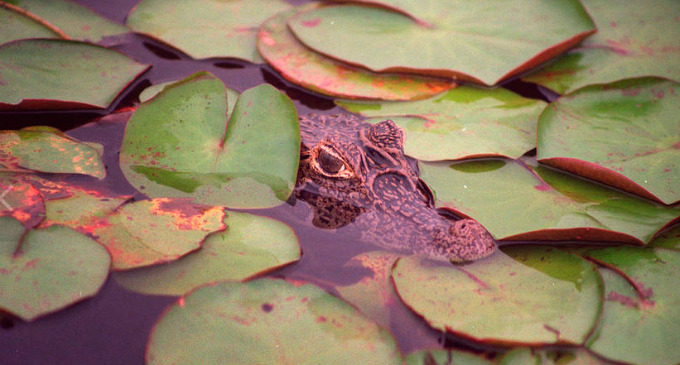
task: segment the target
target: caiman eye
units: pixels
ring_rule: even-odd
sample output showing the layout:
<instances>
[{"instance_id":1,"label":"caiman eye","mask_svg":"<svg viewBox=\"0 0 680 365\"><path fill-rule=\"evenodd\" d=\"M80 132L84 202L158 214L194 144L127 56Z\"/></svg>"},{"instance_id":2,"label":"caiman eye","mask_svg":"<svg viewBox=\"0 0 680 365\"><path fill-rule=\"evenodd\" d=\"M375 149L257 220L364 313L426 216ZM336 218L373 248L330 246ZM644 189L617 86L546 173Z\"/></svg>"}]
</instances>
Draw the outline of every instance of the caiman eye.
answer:
<instances>
[{"instance_id":1,"label":"caiman eye","mask_svg":"<svg viewBox=\"0 0 680 365\"><path fill-rule=\"evenodd\" d=\"M337 156L328 151L324 149L320 149L317 159L320 166L326 173L331 174L336 174L345 170L346 168L345 163Z\"/></svg>"}]
</instances>

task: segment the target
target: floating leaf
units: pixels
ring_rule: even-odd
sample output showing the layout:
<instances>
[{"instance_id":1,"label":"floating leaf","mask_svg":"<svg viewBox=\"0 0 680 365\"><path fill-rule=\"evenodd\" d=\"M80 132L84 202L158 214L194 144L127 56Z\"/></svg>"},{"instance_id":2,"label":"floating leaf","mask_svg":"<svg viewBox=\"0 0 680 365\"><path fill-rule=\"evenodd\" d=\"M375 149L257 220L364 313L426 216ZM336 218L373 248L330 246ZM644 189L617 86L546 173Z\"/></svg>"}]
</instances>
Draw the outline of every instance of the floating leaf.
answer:
<instances>
[{"instance_id":1,"label":"floating leaf","mask_svg":"<svg viewBox=\"0 0 680 365\"><path fill-rule=\"evenodd\" d=\"M668 78L680 82L680 64L677 60L680 55L680 28L678 24L678 14L680 14L680 3L675 0L658 0L651 6L647 0L633 0L622 2L613 7L609 0L581 0L597 25L598 32L584 41L581 46L571 51L539 71L525 76L523 80L540 84L559 93L567 93L587 85L608 83L628 78L647 76L656 76Z\"/></svg>"},{"instance_id":2,"label":"floating leaf","mask_svg":"<svg viewBox=\"0 0 680 365\"><path fill-rule=\"evenodd\" d=\"M46 220L42 222L41 227L57 224L70 227L82 233L86 233L90 231L93 225L103 218L109 215L117 208L130 198L129 196L120 196L118 197L108 196L96 190L87 190L79 187L66 184L62 184L60 188L68 192L68 195L45 200Z\"/></svg>"},{"instance_id":3,"label":"floating leaf","mask_svg":"<svg viewBox=\"0 0 680 365\"><path fill-rule=\"evenodd\" d=\"M119 284L133 291L146 294L171 295L182 295L199 286L221 280L242 280L296 261L300 259L300 249L296 235L290 227L283 223L272 219L239 212L229 212L224 221L228 226L228 230L208 236L203 244L201 249L169 264L116 273L114 277Z\"/></svg>"},{"instance_id":4,"label":"floating leaf","mask_svg":"<svg viewBox=\"0 0 680 365\"><path fill-rule=\"evenodd\" d=\"M213 0L182 0L169 2L161 0L142 0L127 17L127 25L136 31L151 35L180 49L194 58L225 57L233 57L255 62L262 62L256 48L256 33L261 23L271 16L290 7L284 0L233 0L229 1Z\"/></svg>"},{"instance_id":5,"label":"floating leaf","mask_svg":"<svg viewBox=\"0 0 680 365\"><path fill-rule=\"evenodd\" d=\"M544 168L536 168L542 179L521 163L501 160L488 160L463 163L437 162L419 162L421 177L436 194L436 205L452 209L480 221L497 239L512 240L572 240L617 241L641 244L649 242L656 233L680 217L680 207L670 208L612 190L590 182Z\"/></svg>"},{"instance_id":6,"label":"floating leaf","mask_svg":"<svg viewBox=\"0 0 680 365\"><path fill-rule=\"evenodd\" d=\"M648 245L651 247L656 247L680 250L680 225L673 228L654 238L654 240Z\"/></svg>"},{"instance_id":7,"label":"floating leaf","mask_svg":"<svg viewBox=\"0 0 680 365\"><path fill-rule=\"evenodd\" d=\"M124 270L172 261L199 248L208 234L226 229L222 221L225 214L222 207L210 207L192 203L189 199L157 198L125 204L91 228L91 233L95 235L97 240L108 249L112 257L112 269L117 270Z\"/></svg>"},{"instance_id":8,"label":"floating leaf","mask_svg":"<svg viewBox=\"0 0 680 365\"><path fill-rule=\"evenodd\" d=\"M290 29L301 42L318 52L349 63L363 66L373 71L386 72L401 71L458 78L490 85L527 70L567 50L595 31L595 26L579 2L571 0L547 3L537 0L521 2L522 11L518 11L519 3L500 0L480 2L441 0L417 1L417 7L428 12L418 22L404 15L383 9L350 5L330 6L302 13L288 22Z\"/></svg>"},{"instance_id":9,"label":"floating leaf","mask_svg":"<svg viewBox=\"0 0 680 365\"><path fill-rule=\"evenodd\" d=\"M555 248L522 245L505 247L501 251L488 257L463 266L436 263L417 256L400 259L394 267L392 275L398 295L415 312L422 316L433 328L487 343L538 344L579 344L583 342L596 322L601 307L602 284L595 266L577 256Z\"/></svg>"},{"instance_id":10,"label":"floating leaf","mask_svg":"<svg viewBox=\"0 0 680 365\"><path fill-rule=\"evenodd\" d=\"M588 256L621 273L624 277L617 275L614 271L603 269L601 273L605 281L605 302L602 316L596 329L588 341L588 347L600 355L613 360L636 364L678 364L680 360L680 348L677 343L680 336L680 291L678 291L678 277L680 277L680 252L658 248L654 249L627 247L614 247L589 252Z\"/></svg>"},{"instance_id":11,"label":"floating leaf","mask_svg":"<svg viewBox=\"0 0 680 365\"><path fill-rule=\"evenodd\" d=\"M669 204L680 202L680 127L677 116L680 112L680 84L660 79L644 79L626 80L615 84L591 86L560 98L551 104L541 116L538 128L537 157L540 162L611 185L647 198Z\"/></svg>"},{"instance_id":12,"label":"floating leaf","mask_svg":"<svg viewBox=\"0 0 680 365\"><path fill-rule=\"evenodd\" d=\"M147 195L155 197L191 197L202 203L237 208L259 208L279 205L289 197L294 187L299 159L300 135L295 106L287 96L269 85L264 84L244 91L239 97L227 126L227 98L224 84L212 74L201 72L165 89L154 98L140 105L126 126L120 157L121 168L129 182Z\"/></svg>"},{"instance_id":13,"label":"floating leaf","mask_svg":"<svg viewBox=\"0 0 680 365\"><path fill-rule=\"evenodd\" d=\"M24 169L41 172L58 173L69 173L89 175L101 179L105 177L106 171L99 152L96 148L76 140L65 135L57 129L33 127L29 129L0 131L0 165L13 170Z\"/></svg>"},{"instance_id":14,"label":"floating leaf","mask_svg":"<svg viewBox=\"0 0 680 365\"><path fill-rule=\"evenodd\" d=\"M0 173L0 217L12 217L18 220L27 228L32 228L38 225L45 218L45 206L41 192L31 184L22 179L22 175L5 173Z\"/></svg>"},{"instance_id":15,"label":"floating leaf","mask_svg":"<svg viewBox=\"0 0 680 365\"><path fill-rule=\"evenodd\" d=\"M581 348L561 349L557 350L551 349L540 349L520 348L516 348L504 354L497 365L523 365L527 364L546 365L615 365L613 363L597 357L586 350Z\"/></svg>"},{"instance_id":16,"label":"floating leaf","mask_svg":"<svg viewBox=\"0 0 680 365\"><path fill-rule=\"evenodd\" d=\"M0 217L0 230L3 234L0 240L0 308L29 321L41 316L61 309L67 306L96 294L108 276L110 259L105 249L91 239L67 227L53 226L46 229L31 229L19 244L15 234L21 227L21 223L12 218ZM9 236L5 236L5 232L13 232Z\"/></svg>"},{"instance_id":17,"label":"floating leaf","mask_svg":"<svg viewBox=\"0 0 680 365\"><path fill-rule=\"evenodd\" d=\"M478 365L492 365L492 362L474 354L462 351L441 349L442 350L423 350L411 353L405 358L404 365L450 365L455 364Z\"/></svg>"},{"instance_id":18,"label":"floating leaf","mask_svg":"<svg viewBox=\"0 0 680 365\"><path fill-rule=\"evenodd\" d=\"M169 86L181 80L174 80L153 85L145 89L141 92L139 96L140 102L145 102L153 98L166 88L166 86ZM229 118L237 100L240 93L237 91L226 86L227 102L228 103L227 110L227 117Z\"/></svg>"},{"instance_id":19,"label":"floating leaf","mask_svg":"<svg viewBox=\"0 0 680 365\"><path fill-rule=\"evenodd\" d=\"M139 63L116 51L90 44L71 41L43 39L30 39L14 42L0 46L0 109L106 108L128 84L149 67Z\"/></svg>"},{"instance_id":20,"label":"floating leaf","mask_svg":"<svg viewBox=\"0 0 680 365\"><path fill-rule=\"evenodd\" d=\"M84 41L97 42L102 41L105 37L128 33L129 31L126 27L111 21L87 8L74 2L65 0L9 0L10 3L35 15L51 26L55 27L67 35L72 39Z\"/></svg>"},{"instance_id":21,"label":"floating leaf","mask_svg":"<svg viewBox=\"0 0 680 365\"><path fill-rule=\"evenodd\" d=\"M311 284L293 283L282 280L263 279L246 283L224 282L211 286L201 288L181 299L166 311L154 328L147 346L146 364L202 363L215 364L353 364L357 359L370 364L401 364L400 355L394 340L390 334L365 318L354 308Z\"/></svg>"},{"instance_id":22,"label":"floating leaf","mask_svg":"<svg viewBox=\"0 0 680 365\"><path fill-rule=\"evenodd\" d=\"M299 11L318 7L317 3L310 6L279 13L262 24L258 33L258 49L260 53L269 64L283 75L287 80L319 93L336 97L366 99L401 100L421 99L449 89L456 85L451 81L433 78L395 74L381 74L354 67L313 52L299 42L289 30L286 24L287 19Z\"/></svg>"},{"instance_id":23,"label":"floating leaf","mask_svg":"<svg viewBox=\"0 0 680 365\"><path fill-rule=\"evenodd\" d=\"M11 41L29 38L60 38L59 34L52 29L11 7L7 7L5 3L0 3L0 45Z\"/></svg>"},{"instance_id":24,"label":"floating leaf","mask_svg":"<svg viewBox=\"0 0 680 365\"><path fill-rule=\"evenodd\" d=\"M337 100L336 104L350 111L369 117L375 117L369 122L376 122L389 118L402 127L406 134L405 151L407 155L422 160L458 159L483 156L505 156L517 158L535 147L536 132L535 126L539 116L546 104L542 101L523 98L505 89L484 89L467 86L461 86L425 100L406 102L387 102L377 103Z\"/></svg>"}]
</instances>

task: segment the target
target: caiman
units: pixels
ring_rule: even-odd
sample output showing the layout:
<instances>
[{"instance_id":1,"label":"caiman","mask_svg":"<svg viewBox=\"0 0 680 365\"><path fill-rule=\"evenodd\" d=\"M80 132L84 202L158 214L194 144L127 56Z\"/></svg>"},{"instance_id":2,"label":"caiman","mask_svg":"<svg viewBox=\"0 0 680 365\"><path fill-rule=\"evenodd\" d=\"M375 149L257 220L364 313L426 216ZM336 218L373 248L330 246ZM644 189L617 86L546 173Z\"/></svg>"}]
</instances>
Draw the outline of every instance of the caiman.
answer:
<instances>
[{"instance_id":1,"label":"caiman","mask_svg":"<svg viewBox=\"0 0 680 365\"><path fill-rule=\"evenodd\" d=\"M323 228L338 228L353 222L361 232L361 240L392 251L426 255L434 259L458 262L475 260L488 255L494 251L496 245L490 233L479 223L471 219L454 220L443 215L435 208L432 193L419 176L417 161L404 154L404 131L389 119L375 124L365 122L350 114L328 115L314 114L300 117L301 143L300 165L296 185L296 198L307 202L312 208L314 215L312 222L315 226Z\"/></svg>"}]
</instances>

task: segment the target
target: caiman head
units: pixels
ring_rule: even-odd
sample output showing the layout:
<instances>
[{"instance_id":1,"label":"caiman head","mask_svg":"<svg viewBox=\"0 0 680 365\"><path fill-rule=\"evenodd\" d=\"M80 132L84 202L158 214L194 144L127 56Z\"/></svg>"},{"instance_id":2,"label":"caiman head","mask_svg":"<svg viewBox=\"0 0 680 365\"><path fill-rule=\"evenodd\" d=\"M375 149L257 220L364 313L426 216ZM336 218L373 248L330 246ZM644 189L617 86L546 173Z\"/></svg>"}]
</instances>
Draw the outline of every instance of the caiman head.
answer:
<instances>
[{"instance_id":1,"label":"caiman head","mask_svg":"<svg viewBox=\"0 0 680 365\"><path fill-rule=\"evenodd\" d=\"M401 128L389 120L373 124L365 123L350 114L338 115L311 115L300 118L302 146L296 188L296 197L310 204L314 213L313 224L322 228L337 228L353 222L361 231L363 241L401 252L423 254L432 258L455 261L470 261L486 256L493 252L496 246L491 234L476 221L469 219L453 220L439 214L434 206L431 192L419 177L417 161L404 155L404 134Z\"/></svg>"}]
</instances>

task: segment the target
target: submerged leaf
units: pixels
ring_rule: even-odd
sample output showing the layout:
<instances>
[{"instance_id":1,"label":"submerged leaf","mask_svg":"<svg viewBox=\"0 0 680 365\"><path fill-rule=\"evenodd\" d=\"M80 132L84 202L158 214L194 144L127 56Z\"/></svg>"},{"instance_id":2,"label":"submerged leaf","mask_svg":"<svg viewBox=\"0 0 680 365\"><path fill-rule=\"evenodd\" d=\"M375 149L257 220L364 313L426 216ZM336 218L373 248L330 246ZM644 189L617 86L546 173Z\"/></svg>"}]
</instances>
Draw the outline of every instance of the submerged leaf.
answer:
<instances>
[{"instance_id":1,"label":"submerged leaf","mask_svg":"<svg viewBox=\"0 0 680 365\"><path fill-rule=\"evenodd\" d=\"M182 298L166 311L154 328L147 346L146 360L148 364L200 363L215 364L345 364L354 363L359 359L366 364L401 364L400 355L392 335L368 320L354 308L311 284L294 283L275 279L261 279L245 283L224 282L201 288Z\"/></svg>"}]
</instances>

